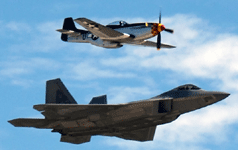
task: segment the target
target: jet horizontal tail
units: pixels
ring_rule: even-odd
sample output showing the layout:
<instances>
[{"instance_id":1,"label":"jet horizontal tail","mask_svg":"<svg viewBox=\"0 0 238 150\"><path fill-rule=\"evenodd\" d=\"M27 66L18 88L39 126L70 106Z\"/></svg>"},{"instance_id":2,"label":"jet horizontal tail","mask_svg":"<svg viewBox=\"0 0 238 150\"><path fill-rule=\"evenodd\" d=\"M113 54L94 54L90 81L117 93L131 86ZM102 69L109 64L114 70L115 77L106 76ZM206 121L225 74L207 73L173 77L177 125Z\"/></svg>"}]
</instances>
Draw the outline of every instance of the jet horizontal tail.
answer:
<instances>
[{"instance_id":1,"label":"jet horizontal tail","mask_svg":"<svg viewBox=\"0 0 238 150\"><path fill-rule=\"evenodd\" d=\"M31 119L24 118L20 118L16 119L7 121L16 127L32 127L41 128L45 126L49 123L46 119Z\"/></svg>"}]
</instances>

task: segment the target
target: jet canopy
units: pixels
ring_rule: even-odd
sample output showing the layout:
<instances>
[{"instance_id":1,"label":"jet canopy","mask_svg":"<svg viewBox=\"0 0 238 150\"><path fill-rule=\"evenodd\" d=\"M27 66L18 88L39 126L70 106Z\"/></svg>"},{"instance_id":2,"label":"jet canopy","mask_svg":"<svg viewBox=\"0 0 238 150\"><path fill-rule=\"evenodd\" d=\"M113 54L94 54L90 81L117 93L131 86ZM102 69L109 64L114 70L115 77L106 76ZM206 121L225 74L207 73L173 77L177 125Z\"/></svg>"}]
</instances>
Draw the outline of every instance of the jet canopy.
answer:
<instances>
[{"instance_id":1,"label":"jet canopy","mask_svg":"<svg viewBox=\"0 0 238 150\"><path fill-rule=\"evenodd\" d=\"M186 90L198 90L202 89L194 85L190 84L185 84L187 85L183 85L176 88L171 91L175 91Z\"/></svg>"},{"instance_id":2,"label":"jet canopy","mask_svg":"<svg viewBox=\"0 0 238 150\"><path fill-rule=\"evenodd\" d=\"M118 21L115 21L107 25L116 25L123 26L127 24L128 24L128 23L122 20Z\"/></svg>"}]
</instances>

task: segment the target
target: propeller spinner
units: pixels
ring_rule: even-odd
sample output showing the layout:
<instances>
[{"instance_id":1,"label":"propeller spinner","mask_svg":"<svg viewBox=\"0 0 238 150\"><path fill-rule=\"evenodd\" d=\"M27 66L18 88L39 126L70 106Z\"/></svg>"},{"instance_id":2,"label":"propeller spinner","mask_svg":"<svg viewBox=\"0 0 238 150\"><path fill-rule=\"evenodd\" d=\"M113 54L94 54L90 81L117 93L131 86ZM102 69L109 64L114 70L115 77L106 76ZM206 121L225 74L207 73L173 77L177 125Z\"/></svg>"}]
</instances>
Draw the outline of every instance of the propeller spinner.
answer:
<instances>
[{"instance_id":1,"label":"propeller spinner","mask_svg":"<svg viewBox=\"0 0 238 150\"><path fill-rule=\"evenodd\" d=\"M163 30L167 32L171 33L175 32L171 29L165 28L166 27L162 24L161 23L161 13L160 11L159 19L159 23L154 23L152 26L151 32L153 35L154 36L158 35L157 36L157 50L160 50L161 44L161 33L159 33L163 31Z\"/></svg>"}]
</instances>

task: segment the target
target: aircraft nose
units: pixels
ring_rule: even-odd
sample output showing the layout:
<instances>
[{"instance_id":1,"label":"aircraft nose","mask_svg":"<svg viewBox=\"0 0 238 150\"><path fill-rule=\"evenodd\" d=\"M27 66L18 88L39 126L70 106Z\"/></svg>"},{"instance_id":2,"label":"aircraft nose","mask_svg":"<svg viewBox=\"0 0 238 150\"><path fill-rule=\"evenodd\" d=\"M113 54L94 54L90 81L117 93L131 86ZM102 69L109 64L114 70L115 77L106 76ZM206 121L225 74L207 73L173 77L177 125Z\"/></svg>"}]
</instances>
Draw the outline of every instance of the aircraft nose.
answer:
<instances>
[{"instance_id":1,"label":"aircraft nose","mask_svg":"<svg viewBox=\"0 0 238 150\"><path fill-rule=\"evenodd\" d=\"M216 96L217 101L223 100L224 99L230 95L229 93L221 92L219 93L214 94L215 98Z\"/></svg>"}]
</instances>

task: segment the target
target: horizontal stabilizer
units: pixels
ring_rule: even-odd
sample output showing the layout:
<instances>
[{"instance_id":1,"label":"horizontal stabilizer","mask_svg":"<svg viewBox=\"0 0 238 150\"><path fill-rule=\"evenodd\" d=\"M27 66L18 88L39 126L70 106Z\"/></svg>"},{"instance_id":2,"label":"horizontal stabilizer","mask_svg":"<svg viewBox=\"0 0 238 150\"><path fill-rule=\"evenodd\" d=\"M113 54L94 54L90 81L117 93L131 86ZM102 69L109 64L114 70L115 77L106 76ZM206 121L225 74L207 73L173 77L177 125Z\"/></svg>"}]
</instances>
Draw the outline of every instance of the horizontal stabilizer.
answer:
<instances>
[{"instance_id":1,"label":"horizontal stabilizer","mask_svg":"<svg viewBox=\"0 0 238 150\"><path fill-rule=\"evenodd\" d=\"M101 95L103 96L93 97L89 104L107 104L107 96L105 95Z\"/></svg>"},{"instance_id":2,"label":"horizontal stabilizer","mask_svg":"<svg viewBox=\"0 0 238 150\"><path fill-rule=\"evenodd\" d=\"M59 29L55 30L63 34L69 34L67 35L75 34L79 34L81 33L76 33L76 32L72 30Z\"/></svg>"},{"instance_id":3,"label":"horizontal stabilizer","mask_svg":"<svg viewBox=\"0 0 238 150\"><path fill-rule=\"evenodd\" d=\"M84 30L79 29L75 30L61 29L60 29L55 30L63 34L72 35L70 36L75 35L81 35L83 33L89 32Z\"/></svg>"},{"instance_id":4,"label":"horizontal stabilizer","mask_svg":"<svg viewBox=\"0 0 238 150\"><path fill-rule=\"evenodd\" d=\"M74 136L66 135L62 135L61 138L60 142L61 141L62 142L66 142L75 144L79 144L83 143L88 142L91 140L91 136L90 135L86 136Z\"/></svg>"},{"instance_id":5,"label":"horizontal stabilizer","mask_svg":"<svg viewBox=\"0 0 238 150\"><path fill-rule=\"evenodd\" d=\"M59 79L50 80L46 82L46 104L77 104L77 103L69 92L64 85L60 79L58 78Z\"/></svg>"},{"instance_id":6,"label":"horizontal stabilizer","mask_svg":"<svg viewBox=\"0 0 238 150\"><path fill-rule=\"evenodd\" d=\"M7 121L16 127L34 127L39 128L43 127L49 123L46 119L29 119L24 118L20 118L16 119Z\"/></svg>"}]
</instances>

